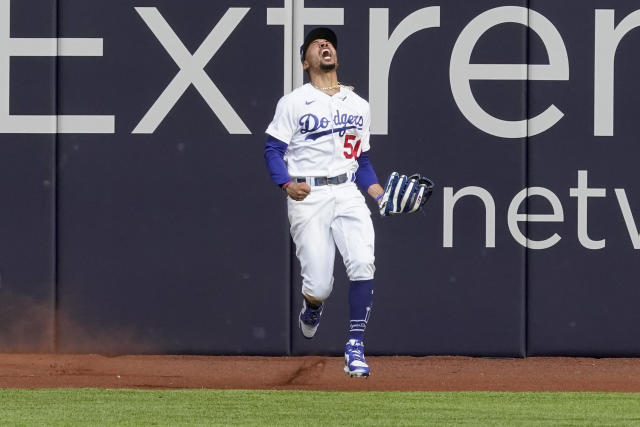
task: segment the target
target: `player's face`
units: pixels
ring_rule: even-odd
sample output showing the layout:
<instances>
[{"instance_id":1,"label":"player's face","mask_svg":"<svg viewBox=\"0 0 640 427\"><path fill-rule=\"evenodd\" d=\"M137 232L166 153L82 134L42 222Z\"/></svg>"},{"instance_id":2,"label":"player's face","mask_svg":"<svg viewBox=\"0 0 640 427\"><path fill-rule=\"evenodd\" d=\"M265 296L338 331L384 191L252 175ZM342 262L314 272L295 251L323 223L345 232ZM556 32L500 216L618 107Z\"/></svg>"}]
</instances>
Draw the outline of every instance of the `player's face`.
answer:
<instances>
[{"instance_id":1,"label":"player's face","mask_svg":"<svg viewBox=\"0 0 640 427\"><path fill-rule=\"evenodd\" d=\"M307 49L303 65L304 71L310 68L316 70L318 69L326 71L336 69L338 64L337 52L331 42L323 39L317 39L312 42Z\"/></svg>"}]
</instances>

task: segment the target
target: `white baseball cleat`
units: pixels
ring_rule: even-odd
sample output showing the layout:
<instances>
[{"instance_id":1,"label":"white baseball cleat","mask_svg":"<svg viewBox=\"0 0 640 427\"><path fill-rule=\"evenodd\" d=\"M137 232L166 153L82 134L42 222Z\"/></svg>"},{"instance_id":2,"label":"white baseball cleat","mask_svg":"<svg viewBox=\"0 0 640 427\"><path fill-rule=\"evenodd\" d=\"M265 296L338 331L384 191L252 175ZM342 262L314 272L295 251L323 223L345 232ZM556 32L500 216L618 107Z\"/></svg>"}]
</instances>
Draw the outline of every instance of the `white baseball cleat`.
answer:
<instances>
[{"instance_id":1,"label":"white baseball cleat","mask_svg":"<svg viewBox=\"0 0 640 427\"><path fill-rule=\"evenodd\" d=\"M364 346L361 340L351 339L346 343L345 350L345 365L344 372L352 377L368 377L370 373L370 370L364 356Z\"/></svg>"},{"instance_id":2,"label":"white baseball cleat","mask_svg":"<svg viewBox=\"0 0 640 427\"><path fill-rule=\"evenodd\" d=\"M314 337L319 325L323 309L323 303L317 308L313 308L309 307L305 298L303 298L303 304L302 309L299 316L299 325L302 332L305 338L310 339Z\"/></svg>"}]
</instances>

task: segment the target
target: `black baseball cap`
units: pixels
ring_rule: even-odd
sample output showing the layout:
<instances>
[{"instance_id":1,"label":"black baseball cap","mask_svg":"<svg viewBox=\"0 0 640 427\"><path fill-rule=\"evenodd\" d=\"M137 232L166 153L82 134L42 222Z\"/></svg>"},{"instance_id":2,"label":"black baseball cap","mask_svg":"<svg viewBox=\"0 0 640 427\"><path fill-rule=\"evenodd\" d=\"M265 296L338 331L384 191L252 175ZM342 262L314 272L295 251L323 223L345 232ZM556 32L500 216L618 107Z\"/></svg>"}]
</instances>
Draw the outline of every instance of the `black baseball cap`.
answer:
<instances>
[{"instance_id":1,"label":"black baseball cap","mask_svg":"<svg viewBox=\"0 0 640 427\"><path fill-rule=\"evenodd\" d=\"M315 40L320 39L324 39L328 41L333 45L336 50L338 49L337 41L337 37L335 33L330 29L325 27L319 27L310 31L305 37L303 45L300 48L300 57L303 62L305 58L306 51L310 44Z\"/></svg>"}]
</instances>

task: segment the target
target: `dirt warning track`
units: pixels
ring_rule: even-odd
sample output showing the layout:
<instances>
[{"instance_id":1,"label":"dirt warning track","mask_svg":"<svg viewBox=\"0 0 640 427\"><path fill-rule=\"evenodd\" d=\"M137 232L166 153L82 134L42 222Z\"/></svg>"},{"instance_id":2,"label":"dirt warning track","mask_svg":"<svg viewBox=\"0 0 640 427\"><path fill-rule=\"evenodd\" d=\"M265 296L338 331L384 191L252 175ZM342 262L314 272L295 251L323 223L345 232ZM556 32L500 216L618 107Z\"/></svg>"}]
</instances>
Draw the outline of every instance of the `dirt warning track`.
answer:
<instances>
[{"instance_id":1,"label":"dirt warning track","mask_svg":"<svg viewBox=\"0 0 640 427\"><path fill-rule=\"evenodd\" d=\"M157 356L125 356L21 354L0 354L0 388L32 388L77 387L159 389L188 388L306 390L451 391L588 391L640 392L640 359L622 358L594 359L590 358L536 357L524 359L494 359L459 357L368 357L373 374L367 379L349 378L342 371L343 359L338 357L311 356L307 357Z\"/></svg>"}]
</instances>

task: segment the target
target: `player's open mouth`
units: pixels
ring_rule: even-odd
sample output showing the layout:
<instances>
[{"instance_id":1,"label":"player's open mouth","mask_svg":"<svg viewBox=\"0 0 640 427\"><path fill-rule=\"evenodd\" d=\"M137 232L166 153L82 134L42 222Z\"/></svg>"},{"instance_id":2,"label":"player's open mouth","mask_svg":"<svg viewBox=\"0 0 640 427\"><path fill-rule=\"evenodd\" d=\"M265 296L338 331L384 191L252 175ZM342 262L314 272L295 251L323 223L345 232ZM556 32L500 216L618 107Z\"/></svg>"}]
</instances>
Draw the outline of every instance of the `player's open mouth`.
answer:
<instances>
[{"instance_id":1,"label":"player's open mouth","mask_svg":"<svg viewBox=\"0 0 640 427\"><path fill-rule=\"evenodd\" d=\"M324 49L321 51L321 55L323 59L327 60L331 59L331 53L329 49Z\"/></svg>"}]
</instances>

